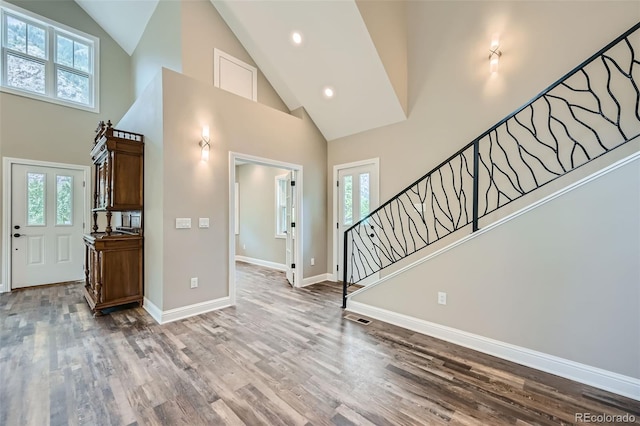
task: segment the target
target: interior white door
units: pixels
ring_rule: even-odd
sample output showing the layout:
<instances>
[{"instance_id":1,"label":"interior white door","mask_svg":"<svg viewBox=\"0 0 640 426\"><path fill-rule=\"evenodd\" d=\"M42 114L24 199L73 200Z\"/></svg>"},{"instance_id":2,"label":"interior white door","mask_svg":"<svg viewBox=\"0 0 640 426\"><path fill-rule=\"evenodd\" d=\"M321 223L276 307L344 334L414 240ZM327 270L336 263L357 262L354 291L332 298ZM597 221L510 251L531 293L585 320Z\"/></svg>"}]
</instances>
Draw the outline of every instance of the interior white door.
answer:
<instances>
[{"instance_id":1,"label":"interior white door","mask_svg":"<svg viewBox=\"0 0 640 426\"><path fill-rule=\"evenodd\" d=\"M286 266L287 264L286 278L290 285L295 286L295 241L296 237L295 216L296 197L295 184L295 171L291 171L287 174L286 191Z\"/></svg>"},{"instance_id":2,"label":"interior white door","mask_svg":"<svg viewBox=\"0 0 640 426\"><path fill-rule=\"evenodd\" d=\"M344 232L365 217L379 205L378 180L378 170L376 164L369 164L360 166L347 168L338 169L338 222L337 226L338 262L338 280L343 281Z\"/></svg>"},{"instance_id":3,"label":"interior white door","mask_svg":"<svg viewBox=\"0 0 640 426\"><path fill-rule=\"evenodd\" d=\"M11 278L13 288L80 280L84 278L83 235L84 210L83 171L61 168L12 164L11 220Z\"/></svg>"}]
</instances>

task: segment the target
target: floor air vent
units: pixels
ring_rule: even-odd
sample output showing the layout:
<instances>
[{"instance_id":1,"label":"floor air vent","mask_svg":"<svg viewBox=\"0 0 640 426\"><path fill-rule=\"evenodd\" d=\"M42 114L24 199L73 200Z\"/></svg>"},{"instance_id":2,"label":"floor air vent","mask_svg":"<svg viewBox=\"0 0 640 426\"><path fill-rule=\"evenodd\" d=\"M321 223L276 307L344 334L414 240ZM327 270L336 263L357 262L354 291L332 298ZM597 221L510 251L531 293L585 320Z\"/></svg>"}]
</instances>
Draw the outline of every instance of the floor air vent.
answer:
<instances>
[{"instance_id":1,"label":"floor air vent","mask_svg":"<svg viewBox=\"0 0 640 426\"><path fill-rule=\"evenodd\" d=\"M362 318L352 314L348 314L344 316L344 318L349 320L355 322L365 325L369 325L372 321L364 318Z\"/></svg>"}]
</instances>

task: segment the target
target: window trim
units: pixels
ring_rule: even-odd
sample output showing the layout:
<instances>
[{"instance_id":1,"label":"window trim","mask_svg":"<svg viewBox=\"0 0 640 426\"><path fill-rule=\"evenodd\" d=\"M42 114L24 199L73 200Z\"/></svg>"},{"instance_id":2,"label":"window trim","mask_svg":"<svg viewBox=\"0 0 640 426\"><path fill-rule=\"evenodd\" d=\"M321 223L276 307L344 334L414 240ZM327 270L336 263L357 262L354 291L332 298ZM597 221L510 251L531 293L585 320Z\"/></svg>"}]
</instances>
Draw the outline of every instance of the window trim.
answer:
<instances>
[{"instance_id":1,"label":"window trim","mask_svg":"<svg viewBox=\"0 0 640 426\"><path fill-rule=\"evenodd\" d=\"M285 213L284 231L283 233L279 233L279 215L281 206L280 201L280 182L283 181L285 182L285 196L284 203L285 211L286 213L286 185L288 174L281 175L275 176L275 234L275 238L281 239L285 239L287 237L286 230L287 226L286 221L286 215Z\"/></svg>"},{"instance_id":2,"label":"window trim","mask_svg":"<svg viewBox=\"0 0 640 426\"><path fill-rule=\"evenodd\" d=\"M95 113L100 113L100 39L92 35L47 18L4 1L0 0L0 92L6 93ZM4 62L8 52L16 52L4 47L5 29L4 24L5 14L29 21L29 23L45 29L46 33L46 58L40 60L45 63L45 95L4 85L5 77ZM58 34L83 43L92 44L89 65L93 72L89 73L56 63L55 53L57 48L54 37ZM90 88L89 92L90 104L83 104L57 97L56 76L58 70L64 70L84 76L88 75ZM35 58L29 55L23 55L28 59Z\"/></svg>"}]
</instances>

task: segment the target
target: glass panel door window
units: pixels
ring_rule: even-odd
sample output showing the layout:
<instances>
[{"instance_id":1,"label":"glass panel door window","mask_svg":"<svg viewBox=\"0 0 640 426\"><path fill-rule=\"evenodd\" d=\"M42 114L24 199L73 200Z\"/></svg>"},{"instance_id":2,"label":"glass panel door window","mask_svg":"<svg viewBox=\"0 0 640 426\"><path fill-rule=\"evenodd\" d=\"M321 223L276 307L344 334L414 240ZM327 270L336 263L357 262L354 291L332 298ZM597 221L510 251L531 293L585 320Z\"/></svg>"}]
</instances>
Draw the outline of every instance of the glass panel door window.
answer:
<instances>
[{"instance_id":1,"label":"glass panel door window","mask_svg":"<svg viewBox=\"0 0 640 426\"><path fill-rule=\"evenodd\" d=\"M343 225L353 225L353 176L345 176L343 179L343 189L344 187L343 196Z\"/></svg>"},{"instance_id":2,"label":"glass panel door window","mask_svg":"<svg viewBox=\"0 0 640 426\"><path fill-rule=\"evenodd\" d=\"M56 175L56 225L61 226L69 226L73 225L73 180L73 176Z\"/></svg>"},{"instance_id":3,"label":"glass panel door window","mask_svg":"<svg viewBox=\"0 0 640 426\"><path fill-rule=\"evenodd\" d=\"M286 204L287 175L280 175L282 176L277 176L275 181L276 185L275 191L276 195L276 231L275 236L278 238L286 238L287 221L286 220L287 215Z\"/></svg>"},{"instance_id":4,"label":"glass panel door window","mask_svg":"<svg viewBox=\"0 0 640 426\"><path fill-rule=\"evenodd\" d=\"M370 191L369 186L370 173L363 173L359 175L360 187L360 211L359 220L361 220L365 217L370 213Z\"/></svg>"},{"instance_id":5,"label":"glass panel door window","mask_svg":"<svg viewBox=\"0 0 640 426\"><path fill-rule=\"evenodd\" d=\"M36 173L27 173L27 226L45 226L46 208L46 174Z\"/></svg>"}]
</instances>

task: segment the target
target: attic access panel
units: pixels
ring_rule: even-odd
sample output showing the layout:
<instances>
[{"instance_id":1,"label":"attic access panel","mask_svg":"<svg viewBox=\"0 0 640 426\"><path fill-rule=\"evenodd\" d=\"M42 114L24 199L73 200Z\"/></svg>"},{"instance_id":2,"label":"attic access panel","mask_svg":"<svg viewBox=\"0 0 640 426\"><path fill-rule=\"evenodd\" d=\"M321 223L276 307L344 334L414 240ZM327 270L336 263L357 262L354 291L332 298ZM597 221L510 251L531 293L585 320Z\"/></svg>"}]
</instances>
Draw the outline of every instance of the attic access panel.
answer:
<instances>
[{"instance_id":1,"label":"attic access panel","mask_svg":"<svg viewBox=\"0 0 640 426\"><path fill-rule=\"evenodd\" d=\"M257 68L250 65L218 49L214 49L214 86L254 101L257 101Z\"/></svg>"}]
</instances>

